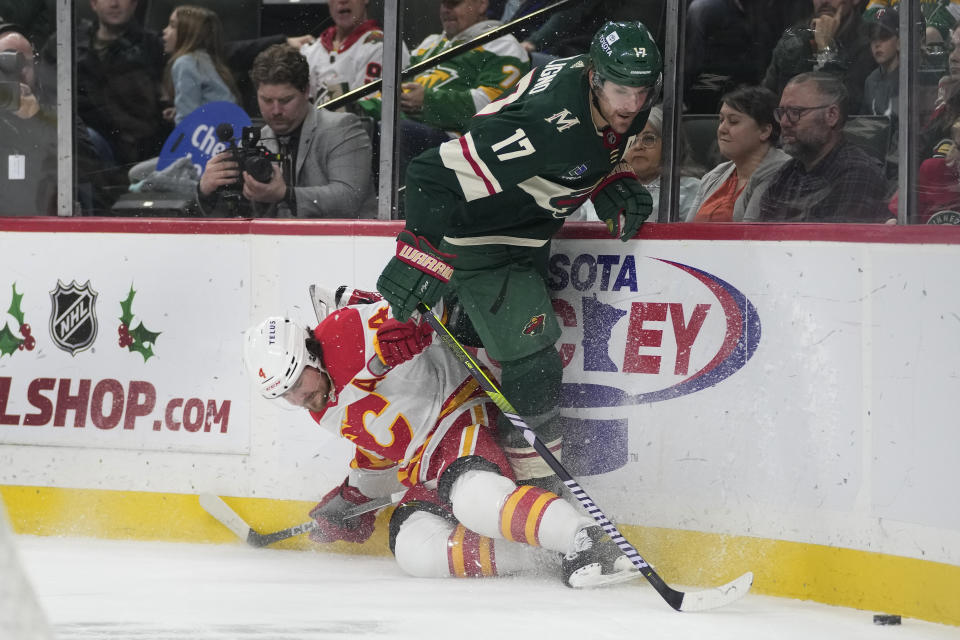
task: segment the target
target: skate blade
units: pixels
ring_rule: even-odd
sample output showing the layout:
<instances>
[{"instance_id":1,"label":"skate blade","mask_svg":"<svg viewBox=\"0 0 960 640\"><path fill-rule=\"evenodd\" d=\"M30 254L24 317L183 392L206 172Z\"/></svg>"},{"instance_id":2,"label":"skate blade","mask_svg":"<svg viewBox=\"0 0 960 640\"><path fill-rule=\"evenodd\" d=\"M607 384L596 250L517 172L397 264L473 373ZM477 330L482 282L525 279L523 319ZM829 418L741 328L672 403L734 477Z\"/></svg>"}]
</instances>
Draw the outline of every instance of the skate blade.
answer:
<instances>
[{"instance_id":1,"label":"skate blade","mask_svg":"<svg viewBox=\"0 0 960 640\"><path fill-rule=\"evenodd\" d=\"M592 563L579 568L572 573L568 579L569 586L576 589L601 587L610 586L632 580L642 575L625 556L621 558L615 564L616 571L603 575L600 563Z\"/></svg>"}]
</instances>

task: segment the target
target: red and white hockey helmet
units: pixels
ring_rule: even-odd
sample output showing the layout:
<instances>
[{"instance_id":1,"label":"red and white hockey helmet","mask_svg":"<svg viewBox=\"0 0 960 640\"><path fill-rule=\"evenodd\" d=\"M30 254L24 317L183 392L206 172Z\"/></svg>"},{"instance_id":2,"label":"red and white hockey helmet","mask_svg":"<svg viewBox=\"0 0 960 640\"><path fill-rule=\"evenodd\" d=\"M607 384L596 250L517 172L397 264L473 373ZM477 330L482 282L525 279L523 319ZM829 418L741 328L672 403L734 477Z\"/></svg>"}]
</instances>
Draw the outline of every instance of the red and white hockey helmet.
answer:
<instances>
[{"instance_id":1,"label":"red and white hockey helmet","mask_svg":"<svg viewBox=\"0 0 960 640\"><path fill-rule=\"evenodd\" d=\"M273 315L244 333L243 359L247 370L262 395L267 398L277 398L295 385L306 366L312 366L323 371L323 367L318 358L309 352L306 347L306 341L311 335L310 331L287 318Z\"/></svg>"}]
</instances>

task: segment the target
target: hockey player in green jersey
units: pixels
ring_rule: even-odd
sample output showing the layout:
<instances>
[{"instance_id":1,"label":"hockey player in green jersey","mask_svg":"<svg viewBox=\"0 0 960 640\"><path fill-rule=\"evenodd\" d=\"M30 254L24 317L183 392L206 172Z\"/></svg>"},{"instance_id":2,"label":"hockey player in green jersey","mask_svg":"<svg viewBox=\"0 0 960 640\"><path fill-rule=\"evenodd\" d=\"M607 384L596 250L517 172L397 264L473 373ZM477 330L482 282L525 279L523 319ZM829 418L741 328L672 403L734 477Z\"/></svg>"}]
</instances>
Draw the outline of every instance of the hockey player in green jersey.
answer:
<instances>
[{"instance_id":1,"label":"hockey player in green jersey","mask_svg":"<svg viewBox=\"0 0 960 640\"><path fill-rule=\"evenodd\" d=\"M554 344L561 334L545 282L549 243L566 218L589 197L612 234L627 242L651 212L651 197L622 158L625 150L644 126L648 110L658 99L662 82L662 60L657 45L645 26L638 22L606 23L594 36L589 54L556 60L527 74L511 93L483 108L472 121L468 133L420 155L409 166L406 182L406 226L397 239L397 252L379 276L377 287L390 304L394 316L402 322L412 316L419 301L431 306L446 294L456 294L487 352L502 364L501 384L504 395L558 458L562 440L557 418L563 365ZM559 478L502 415L499 426L501 440L519 481L559 490Z\"/></svg>"}]
</instances>

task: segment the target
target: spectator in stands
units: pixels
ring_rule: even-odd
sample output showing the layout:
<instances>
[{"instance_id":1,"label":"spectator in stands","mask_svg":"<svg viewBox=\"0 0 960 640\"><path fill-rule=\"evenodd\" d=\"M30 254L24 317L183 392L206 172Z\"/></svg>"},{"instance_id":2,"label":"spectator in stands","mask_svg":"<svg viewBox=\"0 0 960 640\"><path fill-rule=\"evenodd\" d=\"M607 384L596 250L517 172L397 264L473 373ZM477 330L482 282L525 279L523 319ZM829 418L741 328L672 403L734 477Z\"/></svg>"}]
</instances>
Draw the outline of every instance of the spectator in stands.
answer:
<instances>
[{"instance_id":1,"label":"spectator in stands","mask_svg":"<svg viewBox=\"0 0 960 640\"><path fill-rule=\"evenodd\" d=\"M250 73L266 125L261 130L261 143L270 152L280 156L268 181L260 181L247 171L241 173L232 151L228 150L208 160L198 187L200 209L207 215L248 215L276 217L344 218L372 217L376 214L371 185L371 145L369 137L355 115L314 109L309 100L309 67L305 58L295 49L286 45L273 45L257 56Z\"/></svg>"},{"instance_id":2,"label":"spectator in stands","mask_svg":"<svg viewBox=\"0 0 960 640\"><path fill-rule=\"evenodd\" d=\"M700 189L685 220L696 222L723 222L756 220L759 216L760 197L766 189L772 177L790 157L775 146L779 136L779 124L773 114L778 102L777 96L764 87L749 86L737 89L723 96L719 116L717 139L720 153L728 159L702 177Z\"/></svg>"},{"instance_id":3,"label":"spectator in stands","mask_svg":"<svg viewBox=\"0 0 960 640\"><path fill-rule=\"evenodd\" d=\"M329 9L334 25L323 31L314 43L305 45L300 50L310 65L310 95L315 104L321 104L344 93L381 78L383 47L383 33L374 19L369 18L367 11L368 0L330 0ZM403 44L401 66L405 68L409 62L409 52Z\"/></svg>"},{"instance_id":4,"label":"spectator in stands","mask_svg":"<svg viewBox=\"0 0 960 640\"><path fill-rule=\"evenodd\" d=\"M928 157L937 153L937 149L945 142L949 142L951 125L960 115L960 29L955 29L951 34L947 73L940 78L937 88L937 94L933 110L929 118L924 124L919 137L919 142L921 157Z\"/></svg>"},{"instance_id":5,"label":"spectator in stands","mask_svg":"<svg viewBox=\"0 0 960 640\"><path fill-rule=\"evenodd\" d=\"M722 95L739 86L759 84L769 63L774 45L786 27L807 16L809 9L809 0L692 0L687 10L684 61L684 103L690 113L717 113Z\"/></svg>"},{"instance_id":6,"label":"spectator in stands","mask_svg":"<svg viewBox=\"0 0 960 640\"><path fill-rule=\"evenodd\" d=\"M654 106L650 111L646 124L636 141L624 154L624 160L629 163L645 188L649 191L653 201L653 212L659 211L659 195L662 187L661 178L663 167L662 147L663 143L662 133L663 115L661 106ZM686 140L682 131L677 141L678 153L678 164L680 172L678 209L680 220L685 218L700 187L700 176L704 171L690 163Z\"/></svg>"},{"instance_id":7,"label":"spectator in stands","mask_svg":"<svg viewBox=\"0 0 960 640\"><path fill-rule=\"evenodd\" d=\"M899 28L899 15L895 9L880 9L869 13L864 20L864 27L867 32L873 57L878 67L866 77L860 113L870 115L886 115L895 123L898 110L899 82L899 51L900 47Z\"/></svg>"},{"instance_id":8,"label":"spectator in stands","mask_svg":"<svg viewBox=\"0 0 960 640\"><path fill-rule=\"evenodd\" d=\"M663 116L662 107L658 105L651 108L644 128L637 136L633 145L625 151L623 160L628 163L652 198L652 208L654 213L659 211L659 196L661 189L661 177L663 169L662 142L662 132ZM684 219L688 214L700 187L700 176L704 172L689 160L689 151L682 129L678 141L678 164L680 168L680 183L678 207L680 219ZM588 200L568 219L572 221L584 220L599 221L592 202Z\"/></svg>"},{"instance_id":9,"label":"spectator in stands","mask_svg":"<svg viewBox=\"0 0 960 640\"><path fill-rule=\"evenodd\" d=\"M120 165L127 165L157 156L172 128L170 123L163 118L163 111L166 106L162 98L162 83L165 66L164 45L159 35L144 30L135 17L138 0L89 0L98 23L83 22L78 29L76 57L77 109L79 116L109 143L113 157ZM227 52L230 69L247 73L255 55L274 42L296 43L296 47L313 38L308 36L293 38L279 35L268 38L231 43ZM56 54L52 37L44 54L51 60Z\"/></svg>"},{"instance_id":10,"label":"spectator in stands","mask_svg":"<svg viewBox=\"0 0 960 640\"><path fill-rule=\"evenodd\" d=\"M161 85L164 67L163 43L158 35L144 30L134 19L137 0L89 0L97 19L97 24L83 23L78 33L76 53L76 98L78 115L107 141L117 162L121 164L130 164L159 155L163 142L172 128L162 118Z\"/></svg>"},{"instance_id":11,"label":"spectator in stands","mask_svg":"<svg viewBox=\"0 0 960 640\"><path fill-rule=\"evenodd\" d=\"M0 22L18 24L22 29L22 33L37 50L56 29L56 0L0 0Z\"/></svg>"},{"instance_id":12,"label":"spectator in stands","mask_svg":"<svg viewBox=\"0 0 960 640\"><path fill-rule=\"evenodd\" d=\"M960 18L960 0L920 0L921 12L926 24L925 28L928 41L949 40L951 31L956 27L958 18ZM867 15L878 10L888 8L899 8L899 0L867 0L864 14Z\"/></svg>"},{"instance_id":13,"label":"spectator in stands","mask_svg":"<svg viewBox=\"0 0 960 640\"><path fill-rule=\"evenodd\" d=\"M886 188L878 163L865 152L844 139L843 132L848 96L843 82L837 75L824 72L812 72L797 75L785 87L775 114L780 125L783 148L792 158L773 177L759 204L761 221L804 222L883 222L888 218L882 205Z\"/></svg>"},{"instance_id":14,"label":"spectator in stands","mask_svg":"<svg viewBox=\"0 0 960 640\"><path fill-rule=\"evenodd\" d=\"M0 24L0 54L6 58L19 61L19 82L0 82L0 102L8 106L0 109L0 171L0 216L57 215L57 137L56 114L53 108L41 106L36 89L33 46L15 24Z\"/></svg>"},{"instance_id":15,"label":"spectator in stands","mask_svg":"<svg viewBox=\"0 0 960 640\"><path fill-rule=\"evenodd\" d=\"M766 72L762 85L779 95L792 77L803 72L820 71L832 73L843 79L853 109L860 110L865 79L875 66L868 39L861 27L861 13L858 0L812 0L813 16L811 20L802 22L786 30L774 48L771 62Z\"/></svg>"},{"instance_id":16,"label":"spectator in stands","mask_svg":"<svg viewBox=\"0 0 960 640\"><path fill-rule=\"evenodd\" d=\"M900 49L899 26L899 15L897 10L892 8L879 8L864 14L864 28L868 34L872 54L878 66L865 80L863 100L860 110L860 114L884 116L889 120L890 140L885 167L886 178L892 189L896 189L899 161L898 152L899 73ZM917 92L918 102L922 103L924 93L922 89ZM918 77L918 90L921 84ZM921 105L921 112L925 109Z\"/></svg>"},{"instance_id":17,"label":"spectator in stands","mask_svg":"<svg viewBox=\"0 0 960 640\"><path fill-rule=\"evenodd\" d=\"M532 22L515 34L528 52L539 51L552 55L564 57L586 53L593 35L606 21L638 21L648 25L656 40L662 41L660 33L664 17L665 3L661 0L585 0L568 8L560 10ZM503 16L504 21L516 19L553 4L552 0L524 0L514 4L508 0Z\"/></svg>"},{"instance_id":18,"label":"spectator in stands","mask_svg":"<svg viewBox=\"0 0 960 640\"><path fill-rule=\"evenodd\" d=\"M917 209L911 222L938 224L960 224L960 117L951 125L951 144L943 145L940 152L922 162L918 170L916 191L917 197ZM891 216L895 218L898 213L898 194L894 194L888 208Z\"/></svg>"},{"instance_id":19,"label":"spectator in stands","mask_svg":"<svg viewBox=\"0 0 960 640\"><path fill-rule=\"evenodd\" d=\"M165 52L170 56L164 75L164 87L167 95L172 97L174 106L165 111L165 117L179 123L197 108L210 102L225 101L237 103L238 95L235 83L224 58L222 26L216 14L205 8L189 5L182 5L174 9L162 34Z\"/></svg>"},{"instance_id":20,"label":"spectator in stands","mask_svg":"<svg viewBox=\"0 0 960 640\"><path fill-rule=\"evenodd\" d=\"M919 41L919 62L915 88L915 96L920 123L927 123L937 103L937 95L940 91L939 81L944 77L948 77L948 65L950 30L956 23L955 15L960 15L960 0L922 0L920 5L922 26L914 35L914 42ZM883 31L896 30L899 48L899 0L870 0L864 13L864 21L867 25L867 34L876 36L883 35ZM898 88L896 69L899 65L899 52L896 65L892 67L889 83L895 92L891 105L891 115L896 116ZM862 113L873 114L877 112L867 108L872 101L865 95ZM887 162L888 173L896 170L896 162ZM878 52L876 42L871 42L871 49L875 56ZM896 151L896 144L892 144L891 158ZM881 17L884 13L894 11L892 16ZM893 133L896 139L896 122L894 118ZM881 23L887 24L885 30L878 27ZM950 120L944 125L949 128Z\"/></svg>"},{"instance_id":21,"label":"spectator in stands","mask_svg":"<svg viewBox=\"0 0 960 640\"><path fill-rule=\"evenodd\" d=\"M400 176L404 175L407 162L427 149L435 147L467 130L469 121L478 111L513 87L529 69L529 56L512 35L505 35L421 73L411 82L403 83L398 103L403 116L399 125L399 142L401 159ZM500 25L498 21L485 19L487 0L441 0L440 17L444 32L427 36L411 56L410 63L415 64L472 39ZM361 100L358 104L363 113L379 119L381 106L380 97Z\"/></svg>"}]
</instances>

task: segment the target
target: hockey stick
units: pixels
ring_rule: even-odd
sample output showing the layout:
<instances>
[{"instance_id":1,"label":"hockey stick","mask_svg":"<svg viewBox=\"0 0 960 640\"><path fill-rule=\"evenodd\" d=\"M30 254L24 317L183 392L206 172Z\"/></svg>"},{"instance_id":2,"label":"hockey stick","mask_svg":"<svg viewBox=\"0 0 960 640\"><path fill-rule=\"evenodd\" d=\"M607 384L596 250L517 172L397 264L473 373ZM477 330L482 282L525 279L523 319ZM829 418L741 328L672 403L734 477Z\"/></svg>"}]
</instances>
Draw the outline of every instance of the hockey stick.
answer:
<instances>
[{"instance_id":1,"label":"hockey stick","mask_svg":"<svg viewBox=\"0 0 960 640\"><path fill-rule=\"evenodd\" d=\"M679 611L697 611L711 609L729 604L746 595L752 583L753 575L750 571L724 585L707 590L687 593L671 588L624 537L602 511L517 413L497 385L484 372L480 366L423 302L416 306L421 315L432 327L440 339L460 362L465 365L472 376L515 427L521 431L526 441L539 453L585 509L596 521L670 606Z\"/></svg>"},{"instance_id":2,"label":"hockey stick","mask_svg":"<svg viewBox=\"0 0 960 640\"><path fill-rule=\"evenodd\" d=\"M318 528L318 524L313 520L281 530L269 533L260 533L255 530L218 496L208 493L201 493L198 497L200 504L207 512L235 534L239 538L251 546L258 548L267 546L286 539L314 531ZM400 500L407 490L403 490L381 498L376 498L343 511L342 518L347 519L394 504Z\"/></svg>"}]
</instances>

